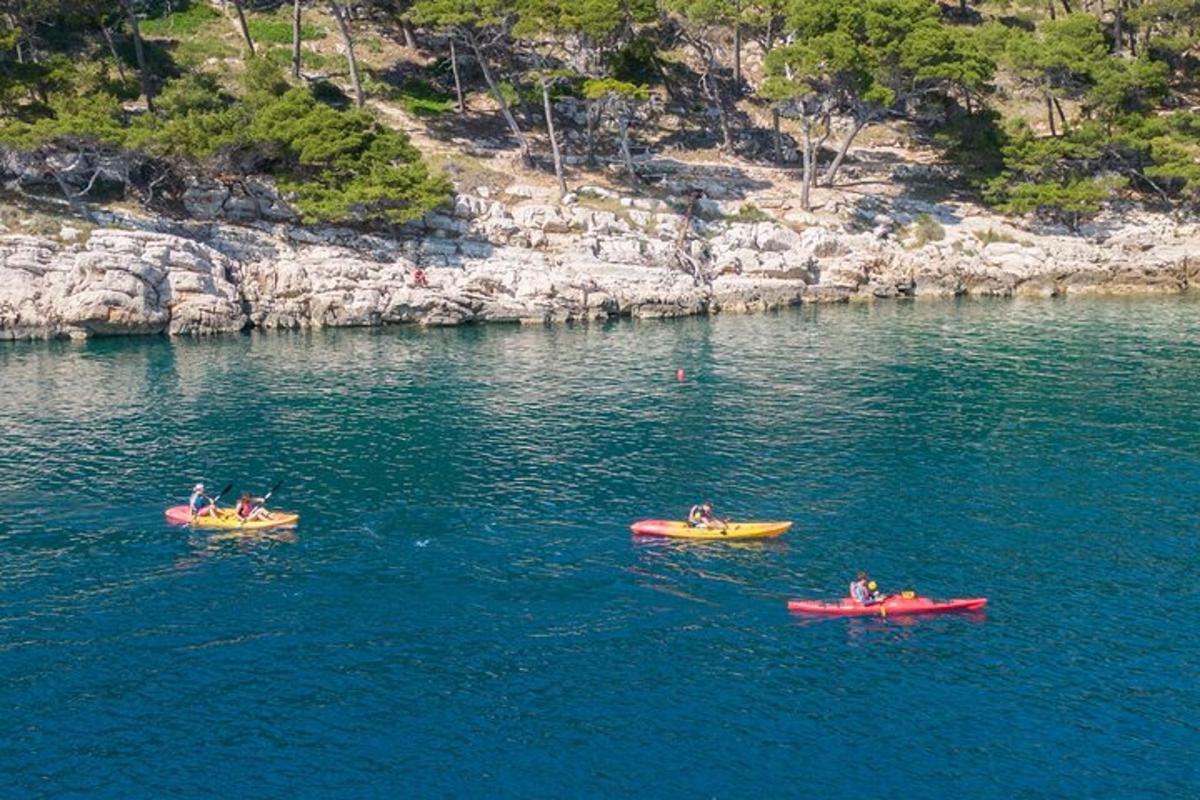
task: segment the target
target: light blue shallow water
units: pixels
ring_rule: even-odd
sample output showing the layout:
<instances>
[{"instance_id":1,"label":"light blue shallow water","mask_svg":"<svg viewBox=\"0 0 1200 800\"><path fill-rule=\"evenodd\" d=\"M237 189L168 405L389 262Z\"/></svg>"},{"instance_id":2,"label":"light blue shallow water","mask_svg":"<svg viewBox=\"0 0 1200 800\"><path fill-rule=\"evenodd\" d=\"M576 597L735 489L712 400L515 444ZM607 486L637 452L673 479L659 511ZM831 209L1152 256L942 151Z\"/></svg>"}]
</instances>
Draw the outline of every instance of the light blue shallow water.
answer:
<instances>
[{"instance_id":1,"label":"light blue shallow water","mask_svg":"<svg viewBox=\"0 0 1200 800\"><path fill-rule=\"evenodd\" d=\"M579 797L1193 797L1200 796L1197 512L1200 505L1200 305L1179 300L913 304L811 309L777 315L571 328L349 331L172 341L152 339L0 346L0 795L8 797L414 796ZM278 504L303 514L295 535L221 542L164 525L161 514L198 480L261 490L283 477ZM786 613L787 597L840 595L854 569L867 568L888 587L992 598L986 617L804 622ZM643 516L677 516L701 496L733 515L797 520L787 537L767 544L646 544L631 540L626 525Z\"/></svg>"}]
</instances>

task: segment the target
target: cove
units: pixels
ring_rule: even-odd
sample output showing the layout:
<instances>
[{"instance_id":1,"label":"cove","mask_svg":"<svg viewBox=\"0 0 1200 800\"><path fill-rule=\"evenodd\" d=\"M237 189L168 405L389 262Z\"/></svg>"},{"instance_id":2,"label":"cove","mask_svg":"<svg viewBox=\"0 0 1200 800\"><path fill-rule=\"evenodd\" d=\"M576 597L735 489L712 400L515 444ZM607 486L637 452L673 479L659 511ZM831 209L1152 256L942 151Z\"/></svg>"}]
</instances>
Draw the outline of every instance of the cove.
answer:
<instances>
[{"instance_id":1,"label":"cove","mask_svg":"<svg viewBox=\"0 0 1200 800\"><path fill-rule=\"evenodd\" d=\"M1200 305L1177 299L904 303L796 309L778 313L582 326L355 330L0 345L0 795L18 797L716 796L1177 797L1195 794L1199 645L1192 633L1200 459ZM274 503L302 514L295 535L221 542L166 525L161 514L197 481L260 491L283 479ZM991 597L985 616L898 621L797 619L785 611L788 597L837 597L856 569L868 569L886 587ZM628 534L635 518L678 515L704 497L730 517L795 520L792 531L769 544L641 543Z\"/></svg>"}]
</instances>

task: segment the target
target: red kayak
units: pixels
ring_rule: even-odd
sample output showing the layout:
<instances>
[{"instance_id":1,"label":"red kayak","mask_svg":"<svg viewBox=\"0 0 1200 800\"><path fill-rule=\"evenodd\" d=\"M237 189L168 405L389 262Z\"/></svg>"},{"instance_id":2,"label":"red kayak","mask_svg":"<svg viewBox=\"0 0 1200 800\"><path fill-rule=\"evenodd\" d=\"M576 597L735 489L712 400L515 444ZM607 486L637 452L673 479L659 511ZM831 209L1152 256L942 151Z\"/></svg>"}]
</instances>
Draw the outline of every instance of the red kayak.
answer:
<instances>
[{"instance_id":1,"label":"red kayak","mask_svg":"<svg viewBox=\"0 0 1200 800\"><path fill-rule=\"evenodd\" d=\"M935 600L925 597L906 597L902 595L892 595L880 603L864 605L850 598L844 598L834 601L794 599L788 601L788 609L793 612L826 616L907 615L968 611L981 610L987 603L987 598L955 598L947 600Z\"/></svg>"}]
</instances>

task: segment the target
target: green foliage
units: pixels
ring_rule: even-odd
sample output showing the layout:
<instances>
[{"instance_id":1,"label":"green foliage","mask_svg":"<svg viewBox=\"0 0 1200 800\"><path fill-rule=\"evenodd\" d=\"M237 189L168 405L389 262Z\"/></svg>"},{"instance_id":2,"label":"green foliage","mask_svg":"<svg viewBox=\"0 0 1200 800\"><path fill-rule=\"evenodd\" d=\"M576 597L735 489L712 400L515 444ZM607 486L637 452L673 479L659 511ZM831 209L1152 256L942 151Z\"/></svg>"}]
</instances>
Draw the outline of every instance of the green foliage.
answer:
<instances>
[{"instance_id":1,"label":"green foliage","mask_svg":"<svg viewBox=\"0 0 1200 800\"><path fill-rule=\"evenodd\" d=\"M1137 0L1125 4L1119 30L1110 4L1070 5L1087 11L1048 18L1045 0L1008 0L976 5L971 16L954 15L932 0L372 0L380 30L356 39L363 52L380 52L398 17L456 36L462 56L479 47L516 115L541 107L540 78L549 78L551 95L580 94L627 138L637 105L649 99L648 86L665 84L664 65L673 59L671 75L694 68L699 55L713 80L702 87L708 101L732 111L727 47L732 24L768 50L756 95L782 114L811 126L830 113L853 118L852 132L891 116L913 117L970 185L1001 208L1077 221L1121 191L1166 204L1200 203L1200 124L1195 113L1168 110L1194 106L1200 0ZM29 148L57 140L130 148L208 168L265 170L289 185L309 219L396 221L440 191L408 146L350 106L341 89L328 81L300 91L286 82L279 67L291 65L291 4L245 3L260 57L241 62L236 27L206 0L134 0L145 42L146 74L139 76L131 26L119 0L18 0L0 18L0 145ZM423 116L453 110L446 80L410 79L396 87L369 76L368 91ZM326 70L342 59L306 48L300 57L309 69ZM301 36L310 41L328 37L330 31L306 17ZM1025 118L1045 114L1055 136L1036 135ZM154 113L144 112L143 87L157 96ZM944 109L933 124L917 108ZM677 101L696 88L668 86ZM116 60L101 30L112 34Z\"/></svg>"},{"instance_id":2,"label":"green foliage","mask_svg":"<svg viewBox=\"0 0 1200 800\"><path fill-rule=\"evenodd\" d=\"M1022 183L1008 190L1004 202L1000 203L1000 208L1007 212L1020 214L1034 212L1050 215L1066 221L1074 227L1082 218L1095 214L1103 202L1111 198L1116 191L1128 184L1122 177L1109 175L1096 177L1082 177L1064 181L1049 181Z\"/></svg>"},{"instance_id":3,"label":"green foliage","mask_svg":"<svg viewBox=\"0 0 1200 800\"><path fill-rule=\"evenodd\" d=\"M1005 165L1003 173L987 182L985 196L1004 211L1018 214L1033 213L1065 221L1074 226L1083 218L1096 213L1103 203L1129 184L1128 179L1115 171L1122 161L1122 154L1114 149L1101 125L1093 124L1080 127L1066 137L1035 137L1027 126L1010 126L1007 140L1002 149Z\"/></svg>"},{"instance_id":4,"label":"green foliage","mask_svg":"<svg viewBox=\"0 0 1200 800\"><path fill-rule=\"evenodd\" d=\"M772 217L750 202L739 207L737 213L727 216L725 220L731 223L752 224L771 221Z\"/></svg>"},{"instance_id":5,"label":"green foliage","mask_svg":"<svg viewBox=\"0 0 1200 800\"><path fill-rule=\"evenodd\" d=\"M307 69L316 70L326 69L335 64L344 63L344 60L332 58L323 54L306 48L301 48L301 66ZM264 51L265 57L275 65L290 69L292 61L292 53L289 47L274 47Z\"/></svg>"},{"instance_id":6,"label":"green foliage","mask_svg":"<svg viewBox=\"0 0 1200 800\"><path fill-rule=\"evenodd\" d=\"M761 93L776 102L816 92L859 116L876 116L907 97L934 92L976 94L988 91L995 67L985 48L969 33L945 25L933 0L866 0L860 3L847 3L842 0L794 0L787 17L793 43L768 56L767 71L772 80Z\"/></svg>"},{"instance_id":7,"label":"green foliage","mask_svg":"<svg viewBox=\"0 0 1200 800\"><path fill-rule=\"evenodd\" d=\"M241 81L245 99L249 105L258 107L267 105L290 89L290 85L284 77L278 66L264 56L247 59Z\"/></svg>"},{"instance_id":8,"label":"green foliage","mask_svg":"<svg viewBox=\"0 0 1200 800\"><path fill-rule=\"evenodd\" d=\"M212 113L220 110L227 105L226 99L222 97L222 90L218 82L210 73L191 72L168 83L157 98L157 107L159 112L167 117L183 117L191 113Z\"/></svg>"},{"instance_id":9,"label":"green foliage","mask_svg":"<svg viewBox=\"0 0 1200 800\"><path fill-rule=\"evenodd\" d=\"M1142 148L1141 155L1145 163L1144 174L1156 186L1170 195L1194 203L1200 202L1200 117L1193 113L1181 111L1173 114L1126 119L1125 141L1133 142Z\"/></svg>"},{"instance_id":10,"label":"green foliage","mask_svg":"<svg viewBox=\"0 0 1200 800\"><path fill-rule=\"evenodd\" d=\"M174 11L162 10L159 15L143 20L140 25L142 35L149 38L167 38L180 39L194 35L211 23L220 22L220 14L209 6L199 0L194 2L176 3Z\"/></svg>"},{"instance_id":11,"label":"green foliage","mask_svg":"<svg viewBox=\"0 0 1200 800\"><path fill-rule=\"evenodd\" d=\"M422 116L436 115L453 111L457 108L454 96L443 91L428 81L418 78L407 78L396 87L380 82L375 82L381 88L381 92L388 100L398 103L409 113Z\"/></svg>"},{"instance_id":12,"label":"green foliage","mask_svg":"<svg viewBox=\"0 0 1200 800\"><path fill-rule=\"evenodd\" d=\"M76 95L63 95L53 98L47 108L49 113L33 122L16 121L0 126L0 145L29 150L54 141L85 141L119 146L125 139L125 129L122 123L122 108L116 97L98 93L87 97Z\"/></svg>"},{"instance_id":13,"label":"green foliage","mask_svg":"<svg viewBox=\"0 0 1200 800\"><path fill-rule=\"evenodd\" d=\"M320 80L311 85L311 91L313 95L318 101L330 106L339 108L348 106L351 102L347 94L339 87L335 84L327 80Z\"/></svg>"},{"instance_id":14,"label":"green foliage","mask_svg":"<svg viewBox=\"0 0 1200 800\"><path fill-rule=\"evenodd\" d=\"M420 216L447 201L451 188L445 177L432 175L405 134L383 127L366 111L339 111L319 101L309 89L289 87L277 66L264 58L248 60L241 78L241 98L226 95L212 75L192 72L168 83L160 94L155 114L129 114L115 96L94 88L80 76L91 75L94 84L98 71L81 68L76 80L53 93L43 115L32 121L9 120L0 124L0 146L28 150L54 143L134 150L221 170L243 162L271 173L282 190L293 195L296 206L308 221L363 224L401 223Z\"/></svg>"},{"instance_id":15,"label":"green foliage","mask_svg":"<svg viewBox=\"0 0 1200 800\"><path fill-rule=\"evenodd\" d=\"M1088 105L1106 117L1124 114L1148 112L1167 95L1169 87L1167 64L1143 57L1135 60L1101 59L1092 66L1091 75L1093 83L1086 96Z\"/></svg>"},{"instance_id":16,"label":"green foliage","mask_svg":"<svg viewBox=\"0 0 1200 800\"><path fill-rule=\"evenodd\" d=\"M360 110L338 111L318 102L309 91L294 88L256 114L248 132L249 140L259 147L267 146L278 158L277 179L282 190L295 194L297 203L308 221L347 222L389 221L398 224L419 217L447 201L452 187L444 177L430 175L420 156L404 134L380 126L369 113Z\"/></svg>"},{"instance_id":17,"label":"green foliage","mask_svg":"<svg viewBox=\"0 0 1200 800\"><path fill-rule=\"evenodd\" d=\"M632 101L645 101L649 99L649 91L647 86L634 84L612 78L590 79L584 82L582 89L584 96L589 99L596 100L608 97L618 97Z\"/></svg>"},{"instance_id":18,"label":"green foliage","mask_svg":"<svg viewBox=\"0 0 1200 800\"><path fill-rule=\"evenodd\" d=\"M1108 56L1108 44L1098 19L1086 14L1074 14L1063 18L1044 22L1035 34L1015 29L1010 31L1005 44L1003 60L1017 76L1047 95L1066 96L1083 91L1091 81L1092 74Z\"/></svg>"},{"instance_id":19,"label":"green foliage","mask_svg":"<svg viewBox=\"0 0 1200 800\"><path fill-rule=\"evenodd\" d=\"M934 140L942 148L947 160L957 166L969 184L979 187L1000 175L1006 164L1003 149L1009 138L1002 125L999 113L990 109L973 114L952 116L947 123L934 131Z\"/></svg>"},{"instance_id":20,"label":"green foliage","mask_svg":"<svg viewBox=\"0 0 1200 800\"><path fill-rule=\"evenodd\" d=\"M292 20L276 16L254 14L247 17L247 24L252 38L256 43L275 44L290 44L293 40L293 27ZM302 21L301 30L301 41L308 41L320 40L326 37L328 32L323 27Z\"/></svg>"},{"instance_id":21,"label":"green foliage","mask_svg":"<svg viewBox=\"0 0 1200 800\"><path fill-rule=\"evenodd\" d=\"M408 12L408 18L416 24L425 25L446 29L464 29L479 30L501 25L515 12L512 0L415 0Z\"/></svg>"},{"instance_id":22,"label":"green foliage","mask_svg":"<svg viewBox=\"0 0 1200 800\"><path fill-rule=\"evenodd\" d=\"M662 63L659 57L655 40L645 33L632 38L608 56L607 63L609 73L615 80L637 85L657 85L662 83L664 74Z\"/></svg>"}]
</instances>

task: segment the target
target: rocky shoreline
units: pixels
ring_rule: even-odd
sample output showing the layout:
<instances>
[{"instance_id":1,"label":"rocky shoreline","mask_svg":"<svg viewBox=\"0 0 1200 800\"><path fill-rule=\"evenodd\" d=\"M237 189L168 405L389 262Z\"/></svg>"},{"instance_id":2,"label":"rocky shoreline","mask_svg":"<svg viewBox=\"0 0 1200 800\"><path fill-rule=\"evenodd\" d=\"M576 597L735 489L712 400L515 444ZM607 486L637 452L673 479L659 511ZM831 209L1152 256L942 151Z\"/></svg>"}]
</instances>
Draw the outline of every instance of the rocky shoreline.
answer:
<instances>
[{"instance_id":1,"label":"rocky shoreline","mask_svg":"<svg viewBox=\"0 0 1200 800\"><path fill-rule=\"evenodd\" d=\"M65 220L55 235L0 234L0 340L133 334L212 334L247 330L400 324L451 325L480 322L560 322L758 311L802 303L955 296L1055 296L1185 292L1200 267L1200 226L1133 210L1101 221L1080 232L1023 229L971 206L894 201L875 209L870 202L822 216L780 208L746 214L744 206L703 199L684 203L629 196L595 186L559 202L517 186L501 198L460 194L451 212L430 215L391 238L344 229L310 227L263 217L239 223L215 216L187 221L107 212L96 228Z\"/></svg>"}]
</instances>

